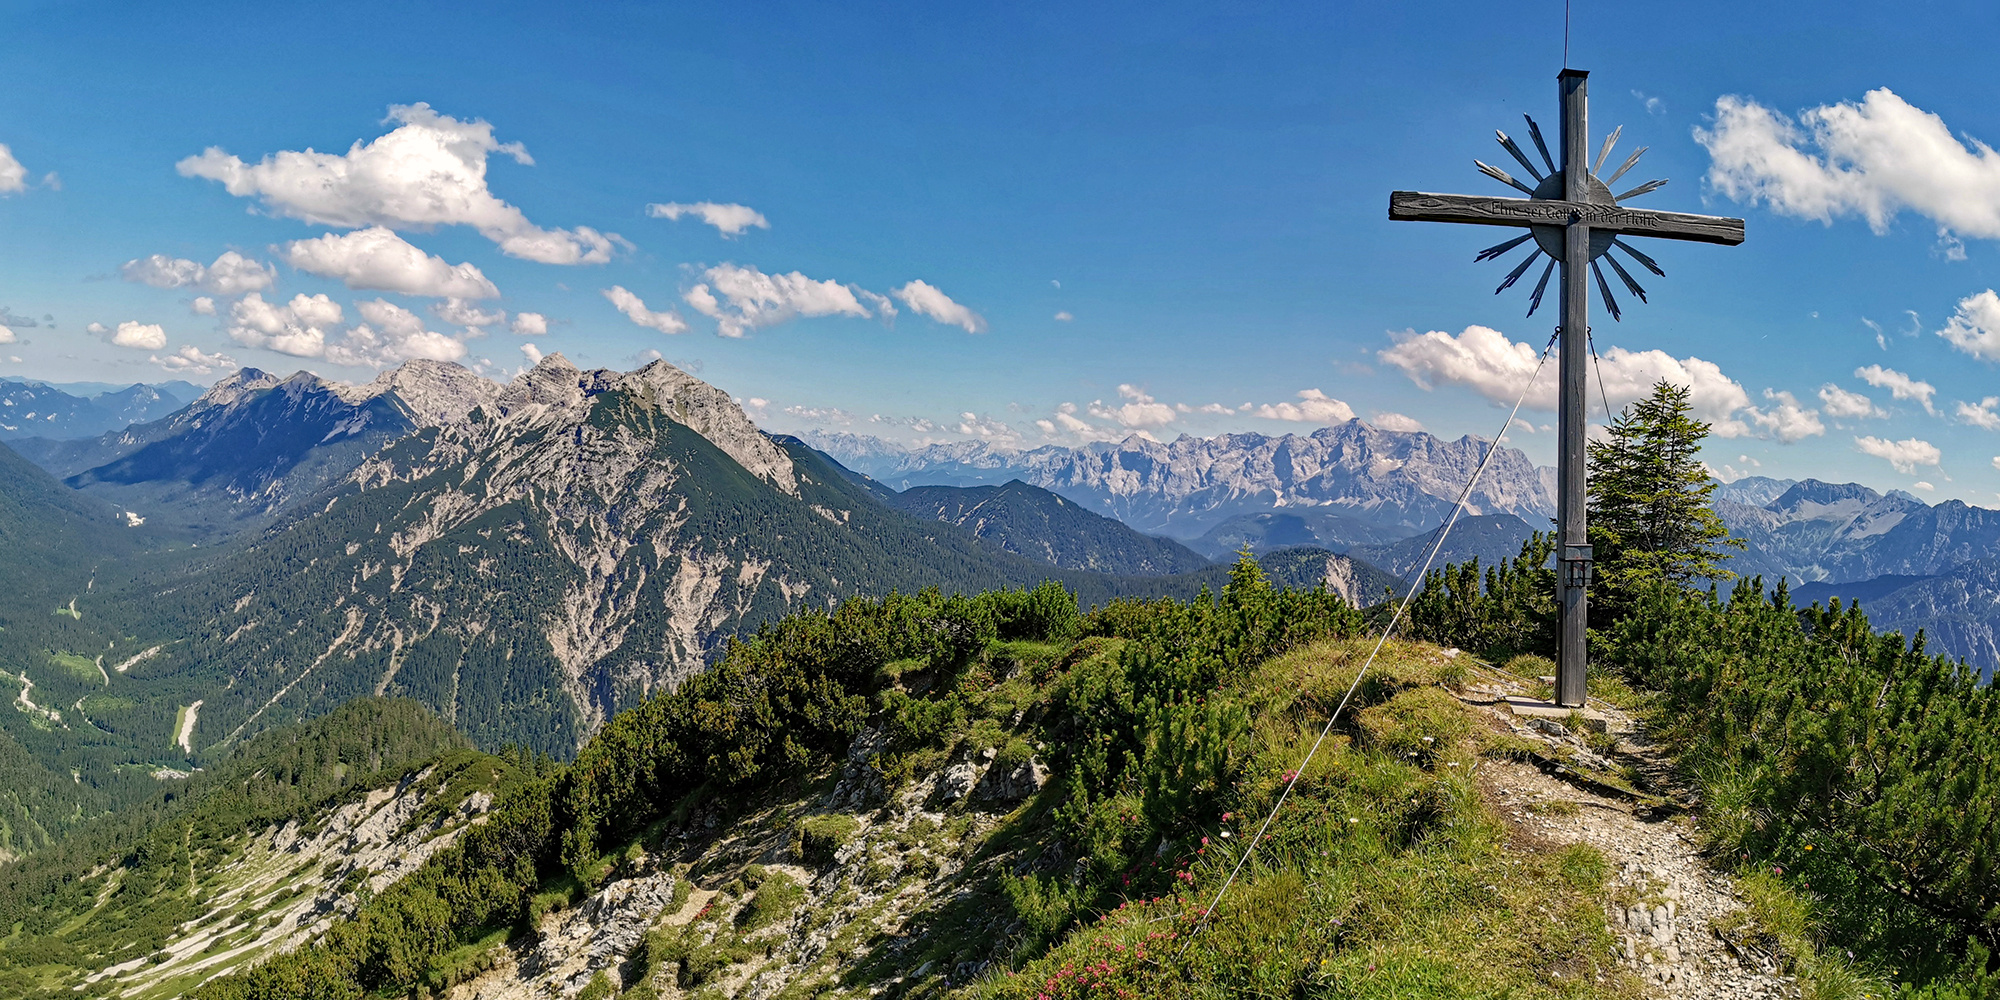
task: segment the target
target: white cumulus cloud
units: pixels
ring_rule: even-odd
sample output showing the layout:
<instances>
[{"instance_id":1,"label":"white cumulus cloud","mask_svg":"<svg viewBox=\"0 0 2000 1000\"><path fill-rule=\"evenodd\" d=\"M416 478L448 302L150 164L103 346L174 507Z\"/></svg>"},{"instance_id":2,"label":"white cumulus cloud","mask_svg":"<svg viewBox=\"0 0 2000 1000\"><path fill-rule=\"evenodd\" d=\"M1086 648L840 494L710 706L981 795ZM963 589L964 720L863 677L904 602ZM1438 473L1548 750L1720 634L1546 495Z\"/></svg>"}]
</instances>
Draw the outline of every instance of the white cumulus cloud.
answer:
<instances>
[{"instance_id":1,"label":"white cumulus cloud","mask_svg":"<svg viewBox=\"0 0 2000 1000\"><path fill-rule=\"evenodd\" d=\"M1861 100L1803 110L1796 121L1751 100L1727 95L1716 102L1714 128L1696 130L1695 137L1713 157L1708 179L1719 192L1745 203L1763 202L1779 213L1831 223L1835 217L1860 216L1877 232L1885 232L1893 218L1905 208L1927 217L1941 230L1982 238L2000 238L2000 153L1979 140L1960 140L1938 115L1914 107L1885 87L1868 92Z\"/></svg>"},{"instance_id":2,"label":"white cumulus cloud","mask_svg":"<svg viewBox=\"0 0 2000 1000\"><path fill-rule=\"evenodd\" d=\"M107 341L115 346L157 351L166 347L166 336L162 327L156 324L143 324L136 321L123 321L114 330L108 331Z\"/></svg>"},{"instance_id":3,"label":"white cumulus cloud","mask_svg":"<svg viewBox=\"0 0 2000 1000\"><path fill-rule=\"evenodd\" d=\"M718 334L727 337L743 337L748 330L775 325L799 317L849 316L868 317L872 313L857 296L854 289L833 280L813 280L796 271L785 274L766 274L755 268L724 263L702 272L704 280L683 294L684 300L699 312L718 321Z\"/></svg>"},{"instance_id":4,"label":"white cumulus cloud","mask_svg":"<svg viewBox=\"0 0 2000 1000\"><path fill-rule=\"evenodd\" d=\"M396 230L461 224L473 228L510 256L551 264L601 263L610 260L615 236L587 228L545 229L532 224L521 210L493 195L487 184L487 160L496 152L529 166L534 162L520 143L499 143L484 120L462 121L436 112L426 103L392 106L387 117L399 127L366 143L357 140L344 155L307 150L274 152L253 165L214 146L175 165L182 175L218 181L234 196L258 199L271 212L317 224L354 228L385 226Z\"/></svg>"},{"instance_id":5,"label":"white cumulus cloud","mask_svg":"<svg viewBox=\"0 0 2000 1000\"><path fill-rule=\"evenodd\" d=\"M328 335L338 331L344 315L341 307L324 294L310 296L300 293L285 305L269 304L255 291L232 304L227 331L230 337L241 345L301 357L319 357L324 355Z\"/></svg>"},{"instance_id":6,"label":"white cumulus cloud","mask_svg":"<svg viewBox=\"0 0 2000 1000\"><path fill-rule=\"evenodd\" d=\"M1052 440L1071 439L1084 443L1121 440L1135 432L1118 428L1096 425L1077 416L1079 409L1073 402L1066 402L1059 405L1050 418L1035 420L1044 437ZM1145 430L1136 431L1140 436L1151 437Z\"/></svg>"},{"instance_id":7,"label":"white cumulus cloud","mask_svg":"<svg viewBox=\"0 0 2000 1000\"><path fill-rule=\"evenodd\" d=\"M520 344L520 349L529 366L538 365L544 357L543 352L532 342Z\"/></svg>"},{"instance_id":8,"label":"white cumulus cloud","mask_svg":"<svg viewBox=\"0 0 2000 1000\"><path fill-rule=\"evenodd\" d=\"M1819 388L1818 395L1826 415L1836 419L1855 419L1881 417L1886 415L1868 396L1842 389L1830 382Z\"/></svg>"},{"instance_id":9,"label":"white cumulus cloud","mask_svg":"<svg viewBox=\"0 0 2000 1000\"><path fill-rule=\"evenodd\" d=\"M666 334L678 334L688 331L688 324L674 312L656 312L648 309L640 297L621 286L614 286L601 292L616 308L635 324Z\"/></svg>"},{"instance_id":10,"label":"white cumulus cloud","mask_svg":"<svg viewBox=\"0 0 2000 1000\"><path fill-rule=\"evenodd\" d=\"M214 299L206 296L196 296L189 304L190 313L199 316L212 316L216 314L216 305Z\"/></svg>"},{"instance_id":11,"label":"white cumulus cloud","mask_svg":"<svg viewBox=\"0 0 2000 1000\"><path fill-rule=\"evenodd\" d=\"M207 375L220 370L230 370L240 367L234 358L218 353L206 353L191 345L184 345L176 351L163 356L155 355L149 358L149 362L160 367L169 373L195 375Z\"/></svg>"},{"instance_id":12,"label":"white cumulus cloud","mask_svg":"<svg viewBox=\"0 0 2000 1000\"><path fill-rule=\"evenodd\" d=\"M1343 423L1355 418L1355 413L1347 403L1330 397L1318 388L1310 388L1297 392L1298 402L1284 402L1260 405L1249 411L1253 415L1261 418L1287 421L1316 423L1329 425Z\"/></svg>"},{"instance_id":13,"label":"white cumulus cloud","mask_svg":"<svg viewBox=\"0 0 2000 1000\"><path fill-rule=\"evenodd\" d=\"M1854 438L1855 445L1860 452L1889 461L1898 472L1912 475L1918 465L1938 467L1942 456L1938 448L1926 441L1914 438L1894 441L1868 436Z\"/></svg>"},{"instance_id":14,"label":"white cumulus cloud","mask_svg":"<svg viewBox=\"0 0 2000 1000\"><path fill-rule=\"evenodd\" d=\"M654 203L646 205L646 212L651 217L678 220L684 215L690 215L715 228L727 239L741 235L751 227L770 229L768 221L762 214L747 206L731 203L702 202L694 203Z\"/></svg>"},{"instance_id":15,"label":"white cumulus cloud","mask_svg":"<svg viewBox=\"0 0 2000 1000\"><path fill-rule=\"evenodd\" d=\"M852 425L856 419L856 415L839 407L829 407L794 405L784 407L782 412L797 419L815 423L845 426Z\"/></svg>"},{"instance_id":16,"label":"white cumulus cloud","mask_svg":"<svg viewBox=\"0 0 2000 1000\"><path fill-rule=\"evenodd\" d=\"M876 316L883 320L885 324L893 326L893 322L899 312L893 301L887 296L881 295L850 284L848 287L866 307L872 310Z\"/></svg>"},{"instance_id":17,"label":"white cumulus cloud","mask_svg":"<svg viewBox=\"0 0 2000 1000\"><path fill-rule=\"evenodd\" d=\"M1854 375L1874 387L1888 389L1896 400L1914 400L1920 403L1927 412L1935 412L1933 401L1935 387L1929 383L1916 379L1905 373L1878 365L1869 365L1855 370Z\"/></svg>"},{"instance_id":18,"label":"white cumulus cloud","mask_svg":"<svg viewBox=\"0 0 2000 1000\"><path fill-rule=\"evenodd\" d=\"M343 234L326 234L314 239L294 241L284 246L283 259L296 270L340 280L349 288L388 291L407 295L439 298L478 299L497 297L498 289L470 262L453 265L412 245L384 226L374 226Z\"/></svg>"},{"instance_id":19,"label":"white cumulus cloud","mask_svg":"<svg viewBox=\"0 0 2000 1000\"><path fill-rule=\"evenodd\" d=\"M327 344L324 356L335 364L382 367L417 358L445 361L458 361L468 353L462 339L426 329L423 319L409 310L379 298L354 304L363 319L339 340Z\"/></svg>"},{"instance_id":20,"label":"white cumulus cloud","mask_svg":"<svg viewBox=\"0 0 2000 1000\"><path fill-rule=\"evenodd\" d=\"M1955 415L1960 422L1991 431L2000 429L2000 396L1987 396L1977 405L1962 401L1956 402Z\"/></svg>"},{"instance_id":21,"label":"white cumulus cloud","mask_svg":"<svg viewBox=\"0 0 2000 1000\"><path fill-rule=\"evenodd\" d=\"M429 308L433 315L447 323L464 327L469 331L483 335L483 328L507 322L507 313L502 309L483 309L461 298L448 298L441 302L432 302Z\"/></svg>"},{"instance_id":22,"label":"white cumulus cloud","mask_svg":"<svg viewBox=\"0 0 2000 1000\"><path fill-rule=\"evenodd\" d=\"M532 312L517 312L510 326L511 333L522 336L539 336L546 335L548 328L547 318L543 314Z\"/></svg>"},{"instance_id":23,"label":"white cumulus cloud","mask_svg":"<svg viewBox=\"0 0 2000 1000\"><path fill-rule=\"evenodd\" d=\"M1128 429L1141 429L1164 426L1174 421L1177 415L1173 406L1160 403L1153 397L1137 387L1129 384L1122 384L1117 388L1123 403L1107 404L1100 400L1092 402L1086 410L1090 415L1101 420L1108 420Z\"/></svg>"},{"instance_id":24,"label":"white cumulus cloud","mask_svg":"<svg viewBox=\"0 0 2000 1000\"><path fill-rule=\"evenodd\" d=\"M1462 385L1503 406L1510 406L1534 381L1523 405L1546 412L1559 408L1554 361L1536 378L1539 351L1531 344L1514 342L1498 331L1482 326L1469 326L1458 337L1439 331L1404 336L1393 346L1378 353L1379 359L1400 369L1420 387L1429 390L1438 385ZM1697 357L1678 359L1660 350L1632 351L1613 346L1604 352L1590 374L1591 395L1608 394L1610 408L1615 411L1650 394L1655 383L1664 380L1690 389L1690 406L1695 416L1711 424L1714 435L1726 438L1750 435L1753 429L1736 415L1751 406L1749 393L1713 363Z\"/></svg>"},{"instance_id":25,"label":"white cumulus cloud","mask_svg":"<svg viewBox=\"0 0 2000 1000\"><path fill-rule=\"evenodd\" d=\"M0 195L18 193L26 189L27 170L15 157L7 145L0 142Z\"/></svg>"},{"instance_id":26,"label":"white cumulus cloud","mask_svg":"<svg viewBox=\"0 0 2000 1000\"><path fill-rule=\"evenodd\" d=\"M1806 408L1789 392L1765 389L1764 397L1774 404L1768 408L1748 407L1745 412L1751 423L1755 424L1763 433L1777 438L1782 443L1791 444L1810 436L1824 435L1825 429L1817 410Z\"/></svg>"},{"instance_id":27,"label":"white cumulus cloud","mask_svg":"<svg viewBox=\"0 0 2000 1000\"><path fill-rule=\"evenodd\" d=\"M2000 296L1990 289L1960 300L1954 313L1937 333L1960 351L1985 361L2000 361Z\"/></svg>"},{"instance_id":28,"label":"white cumulus cloud","mask_svg":"<svg viewBox=\"0 0 2000 1000\"><path fill-rule=\"evenodd\" d=\"M1012 449L1018 446L1022 439L1021 435L1009 425L993 418L981 416L971 412L965 412L960 415L960 421L956 427L957 432L989 443L1004 449Z\"/></svg>"},{"instance_id":29,"label":"white cumulus cloud","mask_svg":"<svg viewBox=\"0 0 2000 1000\"><path fill-rule=\"evenodd\" d=\"M120 267L123 280L161 288L193 287L226 297L267 289L275 282L275 267L243 256L235 251L225 251L212 264L205 266L196 261L159 254L128 261Z\"/></svg>"},{"instance_id":30,"label":"white cumulus cloud","mask_svg":"<svg viewBox=\"0 0 2000 1000\"><path fill-rule=\"evenodd\" d=\"M986 321L970 309L954 301L937 288L919 280L914 280L900 288L891 290L891 294L915 312L947 325L959 326L971 333L984 333L987 328Z\"/></svg>"},{"instance_id":31,"label":"white cumulus cloud","mask_svg":"<svg viewBox=\"0 0 2000 1000\"><path fill-rule=\"evenodd\" d=\"M1423 424L1415 418L1403 414L1391 412L1377 412L1367 421L1378 429L1397 432L1418 432L1424 429Z\"/></svg>"},{"instance_id":32,"label":"white cumulus cloud","mask_svg":"<svg viewBox=\"0 0 2000 1000\"><path fill-rule=\"evenodd\" d=\"M10 344L18 342L18 338L12 329L4 325L0 325L0 344Z\"/></svg>"}]
</instances>

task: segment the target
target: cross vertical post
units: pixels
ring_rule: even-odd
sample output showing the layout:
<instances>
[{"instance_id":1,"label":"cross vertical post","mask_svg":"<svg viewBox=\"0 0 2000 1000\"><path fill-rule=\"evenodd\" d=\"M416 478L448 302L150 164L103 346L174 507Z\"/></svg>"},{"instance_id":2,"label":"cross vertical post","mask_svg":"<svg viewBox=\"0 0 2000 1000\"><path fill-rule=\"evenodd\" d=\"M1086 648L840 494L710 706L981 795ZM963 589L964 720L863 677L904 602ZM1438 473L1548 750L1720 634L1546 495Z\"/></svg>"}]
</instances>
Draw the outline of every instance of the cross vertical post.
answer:
<instances>
[{"instance_id":1,"label":"cross vertical post","mask_svg":"<svg viewBox=\"0 0 2000 1000\"><path fill-rule=\"evenodd\" d=\"M1592 563L1586 521L1586 356L1588 344L1588 274L1591 258L1591 228L1582 213L1572 211L1565 222L1561 267L1559 360L1558 572L1560 637L1555 701L1562 707L1583 707L1586 697L1586 636L1589 574ZM1587 71L1564 69L1558 76L1561 107L1560 142L1564 200L1572 204L1589 203Z\"/></svg>"},{"instance_id":2,"label":"cross vertical post","mask_svg":"<svg viewBox=\"0 0 2000 1000\"><path fill-rule=\"evenodd\" d=\"M1531 287L1529 317L1538 309L1554 269L1561 269L1558 379L1557 572L1560 625L1555 703L1565 707L1583 707L1586 699L1587 592L1594 558L1587 531L1586 432L1589 285L1594 278L1606 309L1616 321L1621 312L1599 263L1609 268L1628 293L1645 302L1646 294L1625 264L1609 253L1614 247L1627 256L1630 267L1665 276L1657 261L1625 240L1629 236L1738 246L1744 240L1744 220L1631 208L1624 203L1658 189L1666 180L1652 180L1615 195L1610 187L1637 163L1646 148L1636 151L1606 177L1598 177L1617 142L1619 129L1607 136L1593 164L1589 155L1586 71L1565 68L1558 77L1561 114L1558 163L1531 116L1526 122L1541 168L1507 133L1495 132L1504 151L1525 170L1533 186L1498 167L1475 160L1480 173L1529 195L1526 199L1400 191L1390 194L1389 218L1394 221L1442 222L1524 229L1528 232L1480 251L1475 260L1495 260L1524 243L1532 248L1496 289L1496 295L1517 283L1543 255L1551 258Z\"/></svg>"}]
</instances>

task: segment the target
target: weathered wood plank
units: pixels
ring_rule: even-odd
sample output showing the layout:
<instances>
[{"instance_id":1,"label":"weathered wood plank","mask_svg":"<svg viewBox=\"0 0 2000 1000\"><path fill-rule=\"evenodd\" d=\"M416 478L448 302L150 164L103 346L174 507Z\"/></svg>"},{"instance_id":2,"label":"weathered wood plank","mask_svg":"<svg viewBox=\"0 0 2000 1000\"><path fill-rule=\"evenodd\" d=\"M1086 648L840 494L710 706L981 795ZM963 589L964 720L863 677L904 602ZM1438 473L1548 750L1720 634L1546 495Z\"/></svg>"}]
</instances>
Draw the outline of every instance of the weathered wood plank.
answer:
<instances>
[{"instance_id":1,"label":"weathered wood plank","mask_svg":"<svg viewBox=\"0 0 2000 1000\"><path fill-rule=\"evenodd\" d=\"M1398 221L1423 221L1510 226L1539 225L1563 226L1578 220L1591 228L1625 235L1675 239L1734 246L1744 242L1744 223L1742 219L1625 208L1603 204L1398 191L1391 194L1389 218Z\"/></svg>"}]
</instances>

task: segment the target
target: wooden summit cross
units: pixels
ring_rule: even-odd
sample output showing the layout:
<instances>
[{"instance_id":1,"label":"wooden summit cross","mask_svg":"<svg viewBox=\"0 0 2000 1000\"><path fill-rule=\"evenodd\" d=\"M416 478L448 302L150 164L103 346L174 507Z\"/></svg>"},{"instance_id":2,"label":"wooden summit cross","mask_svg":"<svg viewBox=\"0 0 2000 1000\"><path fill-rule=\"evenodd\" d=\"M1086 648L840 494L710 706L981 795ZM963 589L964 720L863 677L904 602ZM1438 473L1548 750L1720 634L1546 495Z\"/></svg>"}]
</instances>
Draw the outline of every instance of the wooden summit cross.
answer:
<instances>
[{"instance_id":1,"label":"wooden summit cross","mask_svg":"<svg viewBox=\"0 0 2000 1000\"><path fill-rule=\"evenodd\" d=\"M1533 187L1484 162L1474 161L1480 171L1529 195L1524 199L1395 191L1391 194L1390 219L1523 227L1529 232L1479 252L1477 260L1493 259L1532 239L1536 249L1507 275L1495 294L1513 285L1541 255L1550 258L1531 294L1530 317L1539 305L1557 263L1563 271L1560 294L1558 526L1561 636L1555 701L1562 707L1581 707L1585 704L1587 591L1592 555L1586 531L1585 438L1588 269L1615 321L1621 313L1597 260L1607 261L1628 291L1645 301L1645 291L1608 251L1615 246L1653 274L1665 276L1659 265L1622 238L1639 236L1735 245L1744 242L1743 219L1629 209L1619 204L1664 186L1665 180L1649 181L1614 197L1608 186L1634 166L1646 148L1634 152L1607 180L1597 176L1617 140L1619 129L1607 136L1593 166L1588 162L1586 71L1565 69L1558 76L1561 105L1561 166L1556 165L1532 117L1526 124L1549 174L1545 178L1508 135L1497 133L1500 144L1537 182Z\"/></svg>"}]
</instances>

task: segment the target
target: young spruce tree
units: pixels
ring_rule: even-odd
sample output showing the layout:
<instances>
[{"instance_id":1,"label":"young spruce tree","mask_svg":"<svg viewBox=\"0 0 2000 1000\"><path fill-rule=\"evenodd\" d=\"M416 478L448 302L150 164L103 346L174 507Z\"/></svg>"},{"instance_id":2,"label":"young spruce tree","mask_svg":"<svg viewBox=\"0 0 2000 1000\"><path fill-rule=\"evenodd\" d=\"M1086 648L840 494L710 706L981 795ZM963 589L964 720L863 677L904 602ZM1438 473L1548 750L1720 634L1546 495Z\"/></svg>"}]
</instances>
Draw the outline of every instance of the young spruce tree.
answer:
<instances>
[{"instance_id":1,"label":"young spruce tree","mask_svg":"<svg viewBox=\"0 0 2000 1000\"><path fill-rule=\"evenodd\" d=\"M1597 593L1592 601L1617 616L1640 591L1657 584L1686 585L1697 580L1725 580L1735 575L1721 566L1727 547L1741 548L1708 504L1715 485L1697 455L1710 426L1690 415L1689 389L1661 380L1649 396L1626 408L1610 425L1608 439L1589 444L1588 498L1590 538L1596 550Z\"/></svg>"}]
</instances>

